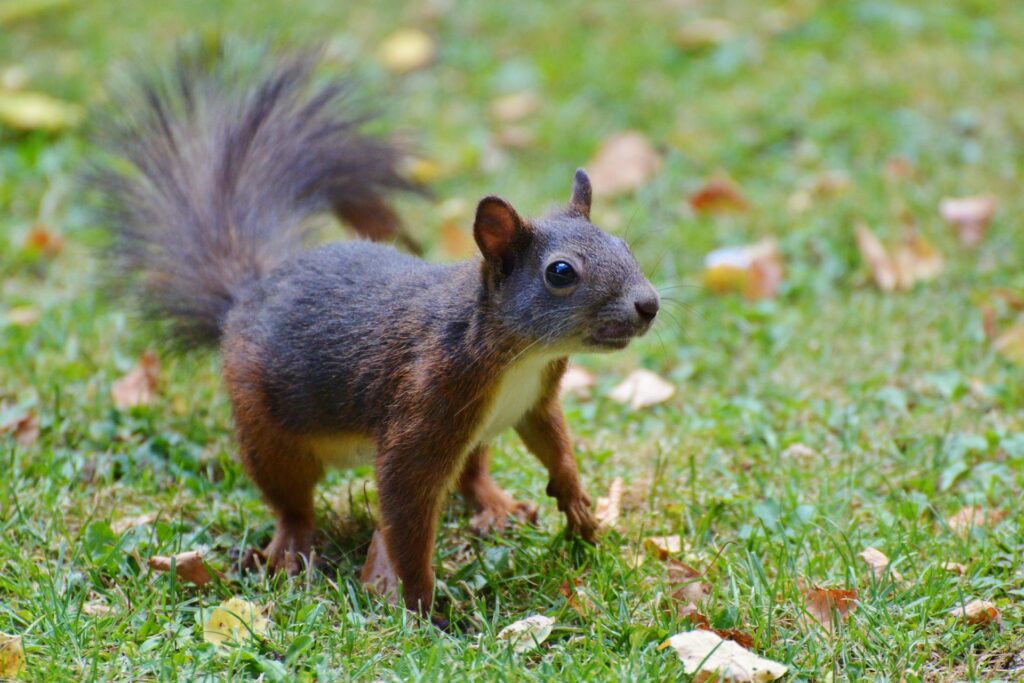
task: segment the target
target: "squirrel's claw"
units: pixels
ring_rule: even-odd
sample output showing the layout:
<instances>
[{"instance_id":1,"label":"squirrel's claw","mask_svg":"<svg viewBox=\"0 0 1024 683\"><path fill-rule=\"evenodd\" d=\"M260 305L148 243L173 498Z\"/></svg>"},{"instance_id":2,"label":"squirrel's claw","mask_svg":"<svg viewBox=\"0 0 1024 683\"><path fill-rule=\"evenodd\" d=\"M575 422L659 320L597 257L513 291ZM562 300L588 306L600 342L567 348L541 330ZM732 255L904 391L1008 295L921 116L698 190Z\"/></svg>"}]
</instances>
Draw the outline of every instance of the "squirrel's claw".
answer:
<instances>
[{"instance_id":1,"label":"squirrel's claw","mask_svg":"<svg viewBox=\"0 0 1024 683\"><path fill-rule=\"evenodd\" d=\"M578 536L588 543L596 545L597 541L597 523L591 511L591 502L588 496L581 491L577 496L564 504L560 500L559 507L566 514L569 533Z\"/></svg>"},{"instance_id":2,"label":"squirrel's claw","mask_svg":"<svg viewBox=\"0 0 1024 683\"><path fill-rule=\"evenodd\" d=\"M484 536L494 533L502 533L508 526L510 520L535 524L537 520L537 509L530 504L507 498L500 501L494 501L471 518L469 525L473 533L480 536Z\"/></svg>"}]
</instances>

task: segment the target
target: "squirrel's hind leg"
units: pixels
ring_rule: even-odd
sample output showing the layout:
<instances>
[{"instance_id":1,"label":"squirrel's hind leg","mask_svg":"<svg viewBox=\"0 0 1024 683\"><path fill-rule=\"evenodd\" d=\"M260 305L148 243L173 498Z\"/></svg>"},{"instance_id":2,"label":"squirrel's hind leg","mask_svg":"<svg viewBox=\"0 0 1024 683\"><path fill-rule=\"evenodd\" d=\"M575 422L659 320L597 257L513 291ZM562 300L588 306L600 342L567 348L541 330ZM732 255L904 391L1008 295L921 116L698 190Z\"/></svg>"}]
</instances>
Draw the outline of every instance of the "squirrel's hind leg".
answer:
<instances>
[{"instance_id":1,"label":"squirrel's hind leg","mask_svg":"<svg viewBox=\"0 0 1024 683\"><path fill-rule=\"evenodd\" d=\"M514 499L495 482L489 471L489 447L479 445L469 456L459 480L459 490L465 499L473 515L470 521L470 528L475 534L484 535L493 532L501 533L511 518L535 523L537 518L537 510L535 506Z\"/></svg>"},{"instance_id":2,"label":"squirrel's hind leg","mask_svg":"<svg viewBox=\"0 0 1024 683\"><path fill-rule=\"evenodd\" d=\"M322 466L307 445L296 439L265 435L265 427L257 440L240 432L243 464L277 517L277 523L273 538L263 553L270 571L284 571L293 576L301 572L310 559L315 528L314 489L323 472Z\"/></svg>"}]
</instances>

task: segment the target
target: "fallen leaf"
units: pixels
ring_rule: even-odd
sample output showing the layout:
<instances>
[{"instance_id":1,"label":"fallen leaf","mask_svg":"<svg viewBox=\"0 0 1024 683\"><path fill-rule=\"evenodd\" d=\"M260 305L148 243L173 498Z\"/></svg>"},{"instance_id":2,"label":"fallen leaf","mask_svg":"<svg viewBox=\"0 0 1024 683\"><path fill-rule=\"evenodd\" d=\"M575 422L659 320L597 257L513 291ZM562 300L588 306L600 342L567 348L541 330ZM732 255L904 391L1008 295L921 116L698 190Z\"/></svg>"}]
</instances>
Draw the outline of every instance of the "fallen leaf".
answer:
<instances>
[{"instance_id":1,"label":"fallen leaf","mask_svg":"<svg viewBox=\"0 0 1024 683\"><path fill-rule=\"evenodd\" d=\"M691 603L678 608L678 617L689 619L691 625L695 628L709 631L714 633L724 640L731 640L748 649L753 647L754 641L752 636L736 628L722 629L713 628L707 616L699 612L695 604Z\"/></svg>"},{"instance_id":2,"label":"fallen leaf","mask_svg":"<svg viewBox=\"0 0 1024 683\"><path fill-rule=\"evenodd\" d=\"M637 369L632 372L620 383L609 392L608 397L621 404L629 404L630 408L634 410L654 405L669 400L675 393L675 386L654 373L644 369Z\"/></svg>"},{"instance_id":3,"label":"fallen leaf","mask_svg":"<svg viewBox=\"0 0 1024 683\"><path fill-rule=\"evenodd\" d=\"M622 477L616 477L610 485L608 495L604 497L598 497L595 508L595 518L600 528L613 528L619 519L622 499L624 488L624 483Z\"/></svg>"},{"instance_id":4,"label":"fallen leaf","mask_svg":"<svg viewBox=\"0 0 1024 683\"><path fill-rule=\"evenodd\" d=\"M133 528L150 524L156 519L156 514L152 513L142 513L134 516L120 518L111 522L110 528L115 534L119 535Z\"/></svg>"},{"instance_id":5,"label":"fallen leaf","mask_svg":"<svg viewBox=\"0 0 1024 683\"><path fill-rule=\"evenodd\" d=\"M958 198L947 198L940 201L939 210L941 217L954 228L961 243L970 247L977 246L982 240L996 209L997 201L995 195L981 195Z\"/></svg>"},{"instance_id":6,"label":"fallen leaf","mask_svg":"<svg viewBox=\"0 0 1024 683\"><path fill-rule=\"evenodd\" d=\"M159 385L161 363L155 352L146 350L140 357L136 365L126 375L114 382L111 388L111 394L115 405L118 409L126 410L136 406L150 405L156 396Z\"/></svg>"},{"instance_id":7,"label":"fallen leaf","mask_svg":"<svg viewBox=\"0 0 1024 683\"><path fill-rule=\"evenodd\" d=\"M1019 365L1024 365L1024 322L1020 322L996 336L993 342L993 346L994 350L1008 360Z\"/></svg>"},{"instance_id":8,"label":"fallen leaf","mask_svg":"<svg viewBox=\"0 0 1024 683\"><path fill-rule=\"evenodd\" d=\"M542 104L542 99L533 91L522 91L497 97L491 104L490 111L492 117L499 121L506 123L518 122L530 116L538 111Z\"/></svg>"},{"instance_id":9,"label":"fallen leaf","mask_svg":"<svg viewBox=\"0 0 1024 683\"><path fill-rule=\"evenodd\" d=\"M100 617L109 615L112 611L112 608L101 598L94 598L83 603L81 610L82 614L92 617Z\"/></svg>"},{"instance_id":10,"label":"fallen leaf","mask_svg":"<svg viewBox=\"0 0 1024 683\"><path fill-rule=\"evenodd\" d=\"M726 20L718 18L701 18L689 22L679 27L674 34L674 40L677 46L686 51L696 51L711 48L732 40L736 34L736 30L733 24Z\"/></svg>"},{"instance_id":11,"label":"fallen leaf","mask_svg":"<svg viewBox=\"0 0 1024 683\"><path fill-rule=\"evenodd\" d=\"M787 447L781 454L782 459L806 460L810 460L817 457L817 453L811 448L801 443L794 443Z\"/></svg>"},{"instance_id":12,"label":"fallen leaf","mask_svg":"<svg viewBox=\"0 0 1024 683\"><path fill-rule=\"evenodd\" d=\"M19 306L9 309L6 316L8 324L19 327L28 327L34 324L39 318L39 312L37 308L29 305Z\"/></svg>"},{"instance_id":13,"label":"fallen leaf","mask_svg":"<svg viewBox=\"0 0 1024 683\"><path fill-rule=\"evenodd\" d=\"M671 597L678 603L687 604L691 603L695 604L701 602L710 595L710 587L703 580L703 574L691 566L673 558L667 558L668 583L673 591Z\"/></svg>"},{"instance_id":14,"label":"fallen leaf","mask_svg":"<svg viewBox=\"0 0 1024 683\"><path fill-rule=\"evenodd\" d=\"M0 91L0 123L12 128L25 131L36 130L57 131L77 125L82 117L82 110L79 106L65 102L45 94L26 91Z\"/></svg>"},{"instance_id":15,"label":"fallen leaf","mask_svg":"<svg viewBox=\"0 0 1024 683\"><path fill-rule=\"evenodd\" d=\"M432 38L426 33L421 30L413 28L405 28L394 32L383 41L378 50L378 56L381 62L390 70L397 73L408 73L424 67L434 59L436 52L436 47Z\"/></svg>"},{"instance_id":16,"label":"fallen leaf","mask_svg":"<svg viewBox=\"0 0 1024 683\"><path fill-rule=\"evenodd\" d=\"M581 616L587 617L595 610L595 606L592 600L582 589L582 582L579 578L574 580L564 579L560 586L559 591L566 600L568 605Z\"/></svg>"},{"instance_id":17,"label":"fallen leaf","mask_svg":"<svg viewBox=\"0 0 1024 683\"><path fill-rule=\"evenodd\" d=\"M40 427L38 417L34 412L27 412L20 415L14 416L0 425L0 434L9 433L15 440L20 445L27 448L31 446L37 441L40 434Z\"/></svg>"},{"instance_id":18,"label":"fallen leaf","mask_svg":"<svg viewBox=\"0 0 1024 683\"><path fill-rule=\"evenodd\" d=\"M986 509L980 506L965 506L952 516L947 519L947 524L953 532L959 535L966 536L973 527L993 526L1006 517L1007 512L997 509Z\"/></svg>"},{"instance_id":19,"label":"fallen leaf","mask_svg":"<svg viewBox=\"0 0 1024 683\"><path fill-rule=\"evenodd\" d=\"M688 201L693 210L698 213L713 213L738 212L747 210L749 206L738 184L730 178L723 176L717 176L709 180L689 197Z\"/></svg>"},{"instance_id":20,"label":"fallen leaf","mask_svg":"<svg viewBox=\"0 0 1024 683\"><path fill-rule=\"evenodd\" d=\"M679 554L682 550L682 543L680 535L671 535L667 536L661 536L649 537L644 540L644 545L647 550L654 553L659 559L666 560L672 555Z\"/></svg>"},{"instance_id":21,"label":"fallen leaf","mask_svg":"<svg viewBox=\"0 0 1024 683\"><path fill-rule=\"evenodd\" d=\"M439 163L431 159L420 157L414 157L410 156L404 158L400 164L401 173L412 182L422 185L427 185L441 178L444 174L444 170Z\"/></svg>"},{"instance_id":22,"label":"fallen leaf","mask_svg":"<svg viewBox=\"0 0 1024 683\"><path fill-rule=\"evenodd\" d=\"M383 535L379 530L375 530L368 549L366 561L360 573L360 582L368 592L383 596L392 601L396 601L398 595L399 579L388 555Z\"/></svg>"},{"instance_id":23,"label":"fallen leaf","mask_svg":"<svg viewBox=\"0 0 1024 683\"><path fill-rule=\"evenodd\" d=\"M15 677L22 673L26 667L25 655L23 649L21 636L0 633L0 678L6 679Z\"/></svg>"},{"instance_id":24,"label":"fallen leaf","mask_svg":"<svg viewBox=\"0 0 1024 683\"><path fill-rule=\"evenodd\" d=\"M955 616L962 619L971 625L984 625L992 623L1001 624L1001 616L998 610L993 603L981 600L975 600L965 605L954 608L950 613Z\"/></svg>"},{"instance_id":25,"label":"fallen leaf","mask_svg":"<svg viewBox=\"0 0 1024 683\"><path fill-rule=\"evenodd\" d=\"M834 632L848 617L855 607L858 595L857 590L827 589L814 587L807 592L805 608L812 620L823 627L830 633Z\"/></svg>"},{"instance_id":26,"label":"fallen leaf","mask_svg":"<svg viewBox=\"0 0 1024 683\"><path fill-rule=\"evenodd\" d=\"M201 553L197 551L188 551L172 557L166 556L151 556L148 560L148 565L151 569L163 572L170 571L173 565L176 575L183 580L188 581L198 586L202 586L212 581L212 577L203 560Z\"/></svg>"},{"instance_id":27,"label":"fallen leaf","mask_svg":"<svg viewBox=\"0 0 1024 683\"><path fill-rule=\"evenodd\" d=\"M934 246L913 230L908 231L900 243L890 251L865 224L861 223L855 227L857 245L862 257L868 264L874 281L881 291L892 291L896 289L910 289L915 283L931 280L938 276L943 269L944 261L941 255Z\"/></svg>"},{"instance_id":28,"label":"fallen leaf","mask_svg":"<svg viewBox=\"0 0 1024 683\"><path fill-rule=\"evenodd\" d=\"M774 297L781 287L784 277L784 263L777 242L772 238L767 238L757 243L750 245L716 249L706 256L703 277L704 287L715 293L740 292L750 301Z\"/></svg>"},{"instance_id":29,"label":"fallen leaf","mask_svg":"<svg viewBox=\"0 0 1024 683\"><path fill-rule=\"evenodd\" d=\"M651 179L661 167L661 159L657 152L645 136L641 133L634 131L616 133L604 141L587 167L592 184L594 196L613 197L633 192Z\"/></svg>"},{"instance_id":30,"label":"fallen leaf","mask_svg":"<svg viewBox=\"0 0 1024 683\"><path fill-rule=\"evenodd\" d=\"M862 551L859 555L867 564L877 579L884 578L890 563L889 559L884 553L873 547L869 547ZM899 582L903 580L902 576L895 570L888 569L894 581Z\"/></svg>"},{"instance_id":31,"label":"fallen leaf","mask_svg":"<svg viewBox=\"0 0 1024 683\"><path fill-rule=\"evenodd\" d=\"M713 632L698 629L674 635L660 645L658 649L673 648L683 665L686 673L694 676L694 683L702 683L714 681L735 683L762 682L775 680L783 676L788 670L786 666L760 657L735 642L723 639Z\"/></svg>"},{"instance_id":32,"label":"fallen leaf","mask_svg":"<svg viewBox=\"0 0 1024 683\"><path fill-rule=\"evenodd\" d=\"M573 394L583 398L588 398L591 390L597 381L594 375L584 368L570 363L567 367L561 379L560 386L560 392L563 394Z\"/></svg>"},{"instance_id":33,"label":"fallen leaf","mask_svg":"<svg viewBox=\"0 0 1024 683\"><path fill-rule=\"evenodd\" d=\"M943 570L951 573L955 573L961 576L965 575L968 569L966 565L954 562L945 562L940 566Z\"/></svg>"},{"instance_id":34,"label":"fallen leaf","mask_svg":"<svg viewBox=\"0 0 1024 683\"><path fill-rule=\"evenodd\" d=\"M26 248L34 252L43 254L50 257L55 256L63 249L63 238L57 233L42 224L37 224L31 228L26 237L25 242Z\"/></svg>"},{"instance_id":35,"label":"fallen leaf","mask_svg":"<svg viewBox=\"0 0 1024 683\"><path fill-rule=\"evenodd\" d=\"M262 614L260 608L255 604L241 598L234 597L225 601L213 610L204 626L203 640L218 646L229 644L239 644L255 636L262 636L267 633L269 622Z\"/></svg>"},{"instance_id":36,"label":"fallen leaf","mask_svg":"<svg viewBox=\"0 0 1024 683\"><path fill-rule=\"evenodd\" d=\"M514 652L523 652L539 645L549 636L553 629L555 619L540 615L533 615L508 625L497 634L496 640L509 642Z\"/></svg>"}]
</instances>

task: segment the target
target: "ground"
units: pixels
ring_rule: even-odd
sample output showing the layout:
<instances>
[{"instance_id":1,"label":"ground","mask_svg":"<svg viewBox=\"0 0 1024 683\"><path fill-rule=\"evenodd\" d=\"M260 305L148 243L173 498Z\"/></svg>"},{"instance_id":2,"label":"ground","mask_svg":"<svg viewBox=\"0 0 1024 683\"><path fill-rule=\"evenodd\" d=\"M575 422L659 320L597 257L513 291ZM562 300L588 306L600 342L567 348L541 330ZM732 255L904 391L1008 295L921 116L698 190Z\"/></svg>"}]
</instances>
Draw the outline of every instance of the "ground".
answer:
<instances>
[{"instance_id":1,"label":"ground","mask_svg":"<svg viewBox=\"0 0 1024 683\"><path fill-rule=\"evenodd\" d=\"M540 467L510 433L495 445L498 482L541 508L537 527L517 526L501 538L472 538L462 503L453 498L438 541L439 607L458 618L461 629L446 635L365 593L357 579L372 529L374 491L369 470L332 473L317 497L325 571L293 580L237 574L232 554L269 541L273 520L239 467L215 355L173 353L120 302L96 290L102 227L91 220L74 180L91 155L87 123L59 133L0 131L0 425L39 418L40 436L0 435L0 631L23 636L29 680L288 678L327 680L652 680L686 678L680 663L658 644L690 625L670 604L664 564L643 548L647 535L680 534L680 558L704 572L711 592L701 609L715 626L748 632L756 652L791 667L788 680L988 680L1024 678L1024 510L1024 369L995 354L985 332L984 307L1005 327L1014 314L998 291L1024 288L1020 140L1024 130L1024 4L987 0L944 2L565 2L275 3L61 3L0 26L0 69L18 67L32 89L95 108L130 63L165 60L175 40L190 32L223 32L284 44L327 43L325 72L354 71L392 130L401 130L422 157L436 197L404 201L400 212L433 259L450 259L469 230L465 206L498 192L529 214L567 198L571 175L614 132L639 129L655 144L663 161L659 173L632 194L596 202L594 221L627 238L666 300L655 332L619 354L576 359L599 378L591 398L565 398L585 486L596 498L621 476L626 489L621 520L596 549L567 541ZM788 269L779 295L761 302L711 294L701 286L702 259L711 249L776 236ZM855 247L853 228L860 220L891 241L911 224L946 256L940 277L903 292L879 292ZM200 613L234 594L260 604L272 624L264 640L230 650L203 643ZM977 249L962 247L937 211L943 196L994 193L1000 205L988 235ZM436 62L409 75L392 74L375 57L378 44L398 27L420 26L437 40ZM159 350L163 365L160 396L148 406L118 411L110 390L146 347ZM679 391L666 403L634 411L607 398L609 388L639 366L671 379ZM540 109L522 123L533 140L505 150L490 104L500 95L526 90L540 95ZM858 590L857 606L836 635L807 620L804 594L813 585ZM146 569L146 557L199 549L224 577L200 589ZM695 215L686 197L719 172L734 178L750 205L743 213ZM539 649L516 655L494 639L499 628L535 612L556 618L553 634ZM733 35L702 49L683 49L675 32L708 16L725 20ZM989 599L1001 613L1001 625L971 626L949 615L957 603ZM944 521L973 503L1007 516L961 535ZM894 571L875 578L858 554L871 545L890 557ZM595 608L579 615L558 590L576 578ZM29 244L34 225L63 241L59 253ZM967 566L963 576L942 569L947 561Z\"/></svg>"}]
</instances>

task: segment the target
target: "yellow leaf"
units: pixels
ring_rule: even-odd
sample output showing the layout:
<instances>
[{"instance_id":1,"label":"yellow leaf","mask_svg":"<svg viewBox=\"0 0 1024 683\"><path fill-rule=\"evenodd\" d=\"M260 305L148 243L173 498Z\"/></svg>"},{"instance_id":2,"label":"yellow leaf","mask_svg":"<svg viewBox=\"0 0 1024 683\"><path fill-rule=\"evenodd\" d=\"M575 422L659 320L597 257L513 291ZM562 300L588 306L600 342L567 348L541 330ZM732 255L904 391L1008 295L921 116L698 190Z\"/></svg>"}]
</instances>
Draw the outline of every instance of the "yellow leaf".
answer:
<instances>
[{"instance_id":1,"label":"yellow leaf","mask_svg":"<svg viewBox=\"0 0 1024 683\"><path fill-rule=\"evenodd\" d=\"M64 102L45 94L25 91L0 91L0 123L17 130L43 130L56 131L77 125L82 117L82 109L76 105Z\"/></svg>"},{"instance_id":2,"label":"yellow leaf","mask_svg":"<svg viewBox=\"0 0 1024 683\"><path fill-rule=\"evenodd\" d=\"M238 644L255 636L262 636L266 634L269 622L262 614L258 606L253 603L237 597L234 597L225 601L219 606L213 610L204 626L204 641L220 646L227 644Z\"/></svg>"},{"instance_id":3,"label":"yellow leaf","mask_svg":"<svg viewBox=\"0 0 1024 683\"><path fill-rule=\"evenodd\" d=\"M784 263L777 242L772 238L767 238L755 244L717 249L706 256L703 277L705 287L715 293L740 292L750 301L773 297L777 294L783 282L784 276Z\"/></svg>"},{"instance_id":4,"label":"yellow leaf","mask_svg":"<svg viewBox=\"0 0 1024 683\"><path fill-rule=\"evenodd\" d=\"M506 626L496 636L497 641L510 641L513 651L522 652L534 648L545 640L552 632L555 619L541 615L533 615Z\"/></svg>"},{"instance_id":5,"label":"yellow leaf","mask_svg":"<svg viewBox=\"0 0 1024 683\"><path fill-rule=\"evenodd\" d=\"M710 631L698 629L674 635L659 646L659 650L671 647L676 653L682 663L687 674L695 674L694 681L708 681L742 683L763 683L781 678L787 671L787 667L774 661L762 658L731 640L724 640L716 634Z\"/></svg>"},{"instance_id":6,"label":"yellow leaf","mask_svg":"<svg viewBox=\"0 0 1024 683\"><path fill-rule=\"evenodd\" d=\"M679 554L682 550L682 541L679 535L649 537L644 540L644 544L647 549L663 560L667 559L671 555Z\"/></svg>"},{"instance_id":7,"label":"yellow leaf","mask_svg":"<svg viewBox=\"0 0 1024 683\"><path fill-rule=\"evenodd\" d=\"M11 678L18 675L25 670L26 666L24 650L23 649L21 636L11 635L0 632L0 678Z\"/></svg>"},{"instance_id":8,"label":"yellow leaf","mask_svg":"<svg viewBox=\"0 0 1024 683\"><path fill-rule=\"evenodd\" d=\"M394 32L383 41L378 50L379 59L389 69L398 73L407 73L420 69L432 61L437 51L433 39L427 34L421 30L413 28L406 28Z\"/></svg>"}]
</instances>

